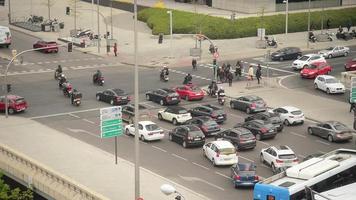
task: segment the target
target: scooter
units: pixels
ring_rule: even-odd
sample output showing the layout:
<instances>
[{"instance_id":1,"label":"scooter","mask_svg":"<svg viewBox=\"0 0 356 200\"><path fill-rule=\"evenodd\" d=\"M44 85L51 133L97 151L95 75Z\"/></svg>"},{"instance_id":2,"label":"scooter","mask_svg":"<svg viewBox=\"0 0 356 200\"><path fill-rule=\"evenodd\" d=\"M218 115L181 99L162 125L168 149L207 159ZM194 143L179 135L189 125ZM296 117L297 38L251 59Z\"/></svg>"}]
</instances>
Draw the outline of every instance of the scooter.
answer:
<instances>
[{"instance_id":1,"label":"scooter","mask_svg":"<svg viewBox=\"0 0 356 200\"><path fill-rule=\"evenodd\" d=\"M217 96L218 102L220 105L224 105L225 101L225 95L226 94L222 93L219 95L216 94L218 97Z\"/></svg>"},{"instance_id":2,"label":"scooter","mask_svg":"<svg viewBox=\"0 0 356 200\"><path fill-rule=\"evenodd\" d=\"M67 97L71 97L70 96L72 92L72 86L69 82L65 82L64 84L63 82L63 95Z\"/></svg>"},{"instance_id":3,"label":"scooter","mask_svg":"<svg viewBox=\"0 0 356 200\"><path fill-rule=\"evenodd\" d=\"M93 77L93 83L99 85L99 86L103 86L105 81L104 82L104 77L102 76L98 78L95 78L95 74Z\"/></svg>"},{"instance_id":4,"label":"scooter","mask_svg":"<svg viewBox=\"0 0 356 200\"><path fill-rule=\"evenodd\" d=\"M309 32L309 41L315 43L317 41L316 37L315 37L313 32Z\"/></svg>"},{"instance_id":5,"label":"scooter","mask_svg":"<svg viewBox=\"0 0 356 200\"><path fill-rule=\"evenodd\" d=\"M72 105L77 106L79 106L81 103L81 99L82 98L78 97L74 99L73 100Z\"/></svg>"},{"instance_id":6,"label":"scooter","mask_svg":"<svg viewBox=\"0 0 356 200\"><path fill-rule=\"evenodd\" d=\"M268 37L269 36L265 36L265 38L267 46L277 48L278 46L277 42L276 41L273 37L272 37L271 41Z\"/></svg>"},{"instance_id":7,"label":"scooter","mask_svg":"<svg viewBox=\"0 0 356 200\"><path fill-rule=\"evenodd\" d=\"M168 75L162 75L164 76L160 75L160 80L164 82L168 82L169 80L169 79Z\"/></svg>"}]
</instances>

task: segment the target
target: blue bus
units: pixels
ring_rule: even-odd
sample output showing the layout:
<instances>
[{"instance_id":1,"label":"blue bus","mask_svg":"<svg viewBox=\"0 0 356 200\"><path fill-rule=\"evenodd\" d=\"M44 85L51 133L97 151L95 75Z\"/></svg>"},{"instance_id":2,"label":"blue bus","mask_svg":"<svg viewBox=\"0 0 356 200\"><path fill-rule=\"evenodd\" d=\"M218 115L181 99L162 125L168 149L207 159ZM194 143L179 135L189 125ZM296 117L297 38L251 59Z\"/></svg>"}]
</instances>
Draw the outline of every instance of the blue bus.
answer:
<instances>
[{"instance_id":1,"label":"blue bus","mask_svg":"<svg viewBox=\"0 0 356 200\"><path fill-rule=\"evenodd\" d=\"M254 200L310 200L313 198L305 192L305 187L307 186L314 191L319 193L356 182L356 150L346 149L339 149L318 157L310 159L289 168L285 171L268 178L256 184L254 188L253 196Z\"/></svg>"}]
</instances>

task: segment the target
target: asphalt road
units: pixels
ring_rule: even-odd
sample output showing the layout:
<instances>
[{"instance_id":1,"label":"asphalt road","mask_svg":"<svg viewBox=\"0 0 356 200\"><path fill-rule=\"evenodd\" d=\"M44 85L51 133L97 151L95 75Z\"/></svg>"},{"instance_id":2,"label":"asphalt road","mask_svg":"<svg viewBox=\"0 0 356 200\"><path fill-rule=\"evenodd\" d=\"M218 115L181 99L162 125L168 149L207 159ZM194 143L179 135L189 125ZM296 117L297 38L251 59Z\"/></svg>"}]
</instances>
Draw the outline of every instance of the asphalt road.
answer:
<instances>
[{"instance_id":1,"label":"asphalt road","mask_svg":"<svg viewBox=\"0 0 356 200\"><path fill-rule=\"evenodd\" d=\"M133 95L133 66L125 66L112 59L102 59L98 57L74 51L68 54L63 48L59 54L46 54L35 52L28 56L26 55L24 64L20 64L12 66L9 78L13 86L13 92L26 98L30 106L26 112L17 114L21 116L31 118L71 136L111 153L114 149L114 139L101 139L99 132L99 108L111 106L95 100L95 93L100 89L118 87ZM201 148L191 148L185 149L179 145L168 140L166 133L175 126L167 122L159 121L156 117L158 110L164 108L159 105L144 100L144 92L157 87L170 87L178 85L183 81L184 73L191 73L196 76L192 80L199 85L204 85L208 84L212 75L211 69L202 67L196 72L192 72L189 66L174 69L171 73L169 83L161 83L158 78L159 73L157 69L145 68L140 68L140 101L149 108L152 120L165 130L166 136L163 140L154 142L141 142L141 162L142 166L154 172L177 182L212 199L239 199L243 200L252 199L252 189L234 189L230 179L230 167L215 167L203 156ZM300 159L315 152L326 152L339 148L354 148L352 143L330 143L326 140L313 136L308 135L306 131L308 125L314 122L306 121L304 125L288 127L274 139L258 142L254 150L243 151L239 152L239 161L244 162L256 162L258 166L258 174L263 177L268 177L272 175L271 169L259 162L259 153L261 149L273 145L289 145ZM73 86L84 94L81 107L75 107L70 104L69 99L64 97L58 87L57 81L53 80L53 70L59 62L66 68L64 72ZM123 136L119 137L119 156L130 161L134 161L134 141L132 137ZM223 124L223 128L230 128L238 122L242 122L247 115L239 111L233 110L228 107L223 108L228 114L228 120ZM14 44L14 48L23 49L29 48L35 39L21 33L13 32L14 37L22 38L22 42ZM106 81L104 87L94 86L91 82L91 76L99 67L102 71ZM272 70L275 76L285 76L294 72L285 67L289 62L284 62L272 67L280 70ZM187 108L208 102L216 105L216 99L207 98L202 101L187 102L183 100L181 104ZM308 80L297 80L304 83ZM342 58L330 60L332 62ZM301 84L297 81L294 85ZM256 62L256 58L250 60ZM304 87L295 87L299 89Z\"/></svg>"}]
</instances>

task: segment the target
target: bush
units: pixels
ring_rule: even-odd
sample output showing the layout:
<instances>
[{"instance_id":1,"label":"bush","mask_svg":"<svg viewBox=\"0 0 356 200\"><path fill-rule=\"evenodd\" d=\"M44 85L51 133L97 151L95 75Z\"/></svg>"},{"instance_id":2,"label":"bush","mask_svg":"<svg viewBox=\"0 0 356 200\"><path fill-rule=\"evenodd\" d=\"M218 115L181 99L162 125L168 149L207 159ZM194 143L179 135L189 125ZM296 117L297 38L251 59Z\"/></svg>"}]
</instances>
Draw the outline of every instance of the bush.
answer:
<instances>
[{"instance_id":1,"label":"bush","mask_svg":"<svg viewBox=\"0 0 356 200\"><path fill-rule=\"evenodd\" d=\"M285 32L285 15L282 14L263 17L263 21L261 23L261 17L256 17L244 18L233 21L227 19L200 14L176 10L173 10L173 33L178 34L193 34L201 32L211 39L229 39L256 36L257 34L257 29L263 24L267 35L279 34ZM344 8L346 9L334 10L330 10L311 12L311 24L314 25L315 29L321 29L321 20L324 15L324 27L325 29L327 19L331 19L331 28L336 28L341 24L344 28L350 19L353 25L356 25L356 15L352 14L356 12L356 8ZM152 30L152 34L156 35L160 33L169 34L169 14L167 14L167 9L153 8L148 8L138 12L138 19L146 23ZM307 31L308 21L308 13L291 13L289 16L288 32L296 32Z\"/></svg>"}]
</instances>

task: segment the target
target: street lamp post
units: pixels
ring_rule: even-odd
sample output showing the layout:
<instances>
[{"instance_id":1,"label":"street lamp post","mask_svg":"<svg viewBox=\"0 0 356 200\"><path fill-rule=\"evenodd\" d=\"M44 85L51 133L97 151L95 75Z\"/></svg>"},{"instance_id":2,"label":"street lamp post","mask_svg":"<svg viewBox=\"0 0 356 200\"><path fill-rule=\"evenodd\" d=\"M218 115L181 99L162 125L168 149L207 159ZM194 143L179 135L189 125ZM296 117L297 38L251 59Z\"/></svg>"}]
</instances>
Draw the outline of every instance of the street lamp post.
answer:
<instances>
[{"instance_id":1,"label":"street lamp post","mask_svg":"<svg viewBox=\"0 0 356 200\"><path fill-rule=\"evenodd\" d=\"M167 11L168 15L169 13L170 19L170 58L173 58L173 48L172 44L173 36L173 31L172 16L172 10Z\"/></svg>"},{"instance_id":2,"label":"street lamp post","mask_svg":"<svg viewBox=\"0 0 356 200\"><path fill-rule=\"evenodd\" d=\"M286 15L285 13L286 17L286 19L285 22L286 20L285 27L285 34L288 34L288 19L289 5L289 0L284 0L283 3L286 3Z\"/></svg>"},{"instance_id":3,"label":"street lamp post","mask_svg":"<svg viewBox=\"0 0 356 200\"><path fill-rule=\"evenodd\" d=\"M111 14L110 18L111 26L111 39L113 39L113 8L112 10L113 5L113 1L111 0L110 1L110 12Z\"/></svg>"},{"instance_id":4,"label":"street lamp post","mask_svg":"<svg viewBox=\"0 0 356 200\"><path fill-rule=\"evenodd\" d=\"M308 24L307 39L307 48L309 48L309 39L310 25L310 19L311 11L310 13L311 0L309 0L308 3Z\"/></svg>"}]
</instances>

